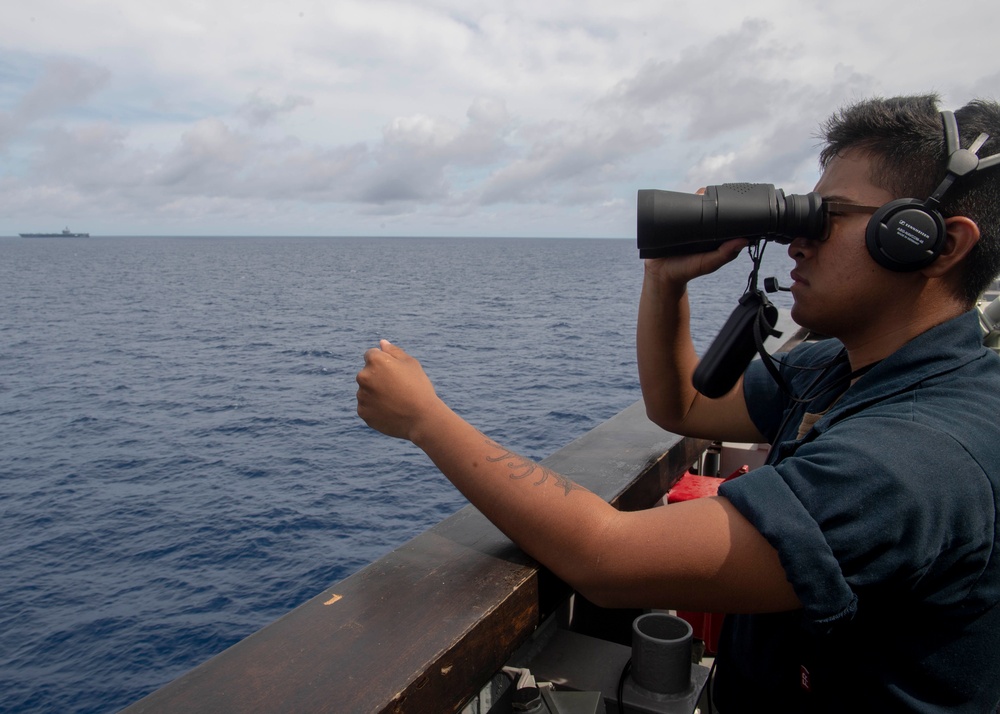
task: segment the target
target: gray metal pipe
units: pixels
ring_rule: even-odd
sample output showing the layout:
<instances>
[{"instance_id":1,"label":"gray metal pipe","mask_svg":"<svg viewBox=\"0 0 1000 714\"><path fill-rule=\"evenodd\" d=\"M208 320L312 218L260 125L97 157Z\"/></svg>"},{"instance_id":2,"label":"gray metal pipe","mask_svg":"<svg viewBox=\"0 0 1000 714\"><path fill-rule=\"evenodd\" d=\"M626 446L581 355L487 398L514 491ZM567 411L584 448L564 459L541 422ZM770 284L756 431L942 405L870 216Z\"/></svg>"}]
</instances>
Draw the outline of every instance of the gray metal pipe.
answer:
<instances>
[{"instance_id":1,"label":"gray metal pipe","mask_svg":"<svg viewBox=\"0 0 1000 714\"><path fill-rule=\"evenodd\" d=\"M688 691L691 685L692 645L693 632L689 623L682 619L666 613L649 613L637 617L632 623L632 666L631 673L634 683L645 690L658 694L680 694Z\"/></svg>"}]
</instances>

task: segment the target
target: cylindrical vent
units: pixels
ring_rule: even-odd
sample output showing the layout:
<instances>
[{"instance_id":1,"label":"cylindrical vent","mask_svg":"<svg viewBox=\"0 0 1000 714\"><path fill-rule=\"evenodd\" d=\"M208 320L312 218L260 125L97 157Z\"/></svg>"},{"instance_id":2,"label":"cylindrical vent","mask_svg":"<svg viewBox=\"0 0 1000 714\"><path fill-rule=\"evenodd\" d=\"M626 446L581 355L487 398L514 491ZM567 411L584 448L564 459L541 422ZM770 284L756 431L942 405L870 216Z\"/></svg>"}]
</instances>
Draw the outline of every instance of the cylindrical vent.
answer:
<instances>
[{"instance_id":1,"label":"cylindrical vent","mask_svg":"<svg viewBox=\"0 0 1000 714\"><path fill-rule=\"evenodd\" d=\"M636 618L633 623L631 675L635 684L644 689L659 694L682 694L690 688L693 631L689 623L682 619L665 613L649 613Z\"/></svg>"}]
</instances>

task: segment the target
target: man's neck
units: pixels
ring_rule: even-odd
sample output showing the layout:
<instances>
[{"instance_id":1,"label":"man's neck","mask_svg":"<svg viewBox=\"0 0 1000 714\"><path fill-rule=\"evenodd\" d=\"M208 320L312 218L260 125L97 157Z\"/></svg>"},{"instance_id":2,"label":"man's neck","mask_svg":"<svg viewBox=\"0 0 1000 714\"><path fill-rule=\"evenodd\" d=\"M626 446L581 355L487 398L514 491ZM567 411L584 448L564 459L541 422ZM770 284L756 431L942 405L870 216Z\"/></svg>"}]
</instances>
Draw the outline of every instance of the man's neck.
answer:
<instances>
[{"instance_id":1,"label":"man's neck","mask_svg":"<svg viewBox=\"0 0 1000 714\"><path fill-rule=\"evenodd\" d=\"M948 296L941 299L918 299L897 311L882 310L883 319L875 323L869 323L865 329L856 334L846 335L841 339L847 350L852 370L857 370L887 357L924 332L964 313L966 309L954 298Z\"/></svg>"}]
</instances>

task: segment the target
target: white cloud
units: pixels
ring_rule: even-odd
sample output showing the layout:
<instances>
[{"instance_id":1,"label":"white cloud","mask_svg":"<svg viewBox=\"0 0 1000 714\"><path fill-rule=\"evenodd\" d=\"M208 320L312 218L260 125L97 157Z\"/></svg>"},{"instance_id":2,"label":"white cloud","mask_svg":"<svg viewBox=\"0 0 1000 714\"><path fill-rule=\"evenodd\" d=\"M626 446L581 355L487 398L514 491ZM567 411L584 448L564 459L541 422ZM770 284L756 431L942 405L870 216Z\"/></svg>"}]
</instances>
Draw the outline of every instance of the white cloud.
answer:
<instances>
[{"instance_id":1,"label":"white cloud","mask_svg":"<svg viewBox=\"0 0 1000 714\"><path fill-rule=\"evenodd\" d=\"M279 101L263 97L259 91L253 94L245 103L237 109L237 113L243 116L252 127L261 127L272 123L283 114L289 113L300 107L313 105L313 101L307 97L299 96L287 96Z\"/></svg>"},{"instance_id":2,"label":"white cloud","mask_svg":"<svg viewBox=\"0 0 1000 714\"><path fill-rule=\"evenodd\" d=\"M941 22L938 2L915 0L904 11L859 1L765 0L750 6L728 0L709 6L674 1L512 0L500 6L480 0L304 0L298 4L260 0L196 2L172 0L37 0L5 8L0 49L0 235L48 223L84 225L94 233L209 232L221 225L250 233L375 232L629 235L636 187L687 188L728 180L769 180L796 191L809 189L816 178L814 133L820 121L842 102L874 93L941 91L952 105L999 89L989 31L1000 17L1000 9L964 0L949 5L951 16L968 15L968 22Z\"/></svg>"},{"instance_id":3,"label":"white cloud","mask_svg":"<svg viewBox=\"0 0 1000 714\"><path fill-rule=\"evenodd\" d=\"M105 69L87 62L73 62L60 58L52 58L43 62L39 68L37 78L27 91L15 98L10 109L0 112L0 150L19 133L24 131L33 123L50 115L72 110L84 103L107 83L110 73Z\"/></svg>"}]
</instances>

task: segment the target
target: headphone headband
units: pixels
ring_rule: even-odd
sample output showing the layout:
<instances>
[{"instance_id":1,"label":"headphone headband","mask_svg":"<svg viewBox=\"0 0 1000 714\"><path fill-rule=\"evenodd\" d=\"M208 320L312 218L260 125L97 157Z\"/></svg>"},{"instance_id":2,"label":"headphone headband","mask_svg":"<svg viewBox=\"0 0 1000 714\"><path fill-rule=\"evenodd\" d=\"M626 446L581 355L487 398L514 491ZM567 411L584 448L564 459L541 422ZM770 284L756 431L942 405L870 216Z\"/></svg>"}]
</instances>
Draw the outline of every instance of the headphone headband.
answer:
<instances>
[{"instance_id":1,"label":"headphone headband","mask_svg":"<svg viewBox=\"0 0 1000 714\"><path fill-rule=\"evenodd\" d=\"M968 149L962 149L960 145L958 124L953 112L946 110L941 112L945 135L947 158L946 176L942 182L927 200L927 205L937 208L944 194L956 180L976 171L1000 161L1000 154L996 154L986 159L980 159L977 155L979 150L989 137L987 133L981 133ZM990 162L984 165L983 161Z\"/></svg>"}]
</instances>

